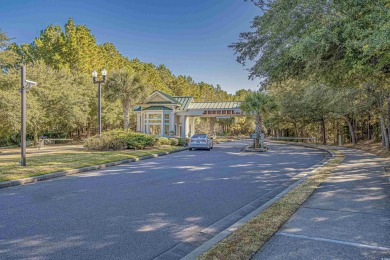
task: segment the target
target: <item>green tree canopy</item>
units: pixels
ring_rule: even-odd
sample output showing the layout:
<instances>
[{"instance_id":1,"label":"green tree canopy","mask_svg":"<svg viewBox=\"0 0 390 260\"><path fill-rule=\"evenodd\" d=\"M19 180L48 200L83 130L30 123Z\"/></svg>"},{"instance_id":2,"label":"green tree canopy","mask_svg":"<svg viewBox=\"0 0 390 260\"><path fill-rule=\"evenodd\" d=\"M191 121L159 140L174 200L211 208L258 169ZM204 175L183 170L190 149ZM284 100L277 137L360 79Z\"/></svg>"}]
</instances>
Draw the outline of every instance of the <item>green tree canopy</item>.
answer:
<instances>
[{"instance_id":1,"label":"green tree canopy","mask_svg":"<svg viewBox=\"0 0 390 260\"><path fill-rule=\"evenodd\" d=\"M246 97L241 105L241 109L248 115L254 116L255 120L255 131L259 137L263 130L263 119L271 113L276 110L277 106L273 97L270 96L259 91L255 91L257 92L253 92Z\"/></svg>"},{"instance_id":2,"label":"green tree canopy","mask_svg":"<svg viewBox=\"0 0 390 260\"><path fill-rule=\"evenodd\" d=\"M122 70L113 71L110 73L104 88L104 94L107 99L113 101L120 100L122 105L124 122L124 129L129 129L129 114L135 103L139 101L144 97L146 92L147 86L141 75L134 73L134 71L127 69L120 69Z\"/></svg>"}]
</instances>

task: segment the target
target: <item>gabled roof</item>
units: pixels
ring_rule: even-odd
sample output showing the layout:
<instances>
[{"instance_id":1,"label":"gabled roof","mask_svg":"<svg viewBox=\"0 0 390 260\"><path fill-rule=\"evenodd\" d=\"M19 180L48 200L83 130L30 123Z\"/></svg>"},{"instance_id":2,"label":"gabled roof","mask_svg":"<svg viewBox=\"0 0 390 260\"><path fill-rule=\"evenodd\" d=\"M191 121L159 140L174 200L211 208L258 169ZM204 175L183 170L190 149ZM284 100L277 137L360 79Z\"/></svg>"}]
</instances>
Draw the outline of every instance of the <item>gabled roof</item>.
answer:
<instances>
[{"instance_id":1,"label":"gabled roof","mask_svg":"<svg viewBox=\"0 0 390 260\"><path fill-rule=\"evenodd\" d=\"M202 109L239 109L242 102L236 101L229 101L225 102L194 102L189 105L188 109L195 109L193 110Z\"/></svg>"},{"instance_id":2,"label":"gabled roof","mask_svg":"<svg viewBox=\"0 0 390 260\"><path fill-rule=\"evenodd\" d=\"M143 109L144 111L149 110L171 110L173 109L163 106L149 106L151 107L146 107L148 108Z\"/></svg>"},{"instance_id":3,"label":"gabled roof","mask_svg":"<svg viewBox=\"0 0 390 260\"><path fill-rule=\"evenodd\" d=\"M162 97L167 100L166 101L156 102L152 102L155 104L159 103L161 104L165 103L166 104L171 103L176 104L180 104L175 98L163 92L157 90L155 91L147 98L150 99L157 94L158 95L162 96Z\"/></svg>"}]
</instances>

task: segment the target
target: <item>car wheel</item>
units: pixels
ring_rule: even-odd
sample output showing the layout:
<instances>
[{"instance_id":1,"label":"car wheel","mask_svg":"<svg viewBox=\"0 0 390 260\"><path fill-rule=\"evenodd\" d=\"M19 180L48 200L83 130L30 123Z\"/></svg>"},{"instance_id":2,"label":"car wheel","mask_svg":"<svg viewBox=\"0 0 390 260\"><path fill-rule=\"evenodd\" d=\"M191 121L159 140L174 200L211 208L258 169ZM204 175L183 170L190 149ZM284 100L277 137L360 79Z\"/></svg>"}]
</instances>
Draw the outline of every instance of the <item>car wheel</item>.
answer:
<instances>
[{"instance_id":1,"label":"car wheel","mask_svg":"<svg viewBox=\"0 0 390 260\"><path fill-rule=\"evenodd\" d=\"M192 151L193 149L194 148L189 148L189 151Z\"/></svg>"}]
</instances>

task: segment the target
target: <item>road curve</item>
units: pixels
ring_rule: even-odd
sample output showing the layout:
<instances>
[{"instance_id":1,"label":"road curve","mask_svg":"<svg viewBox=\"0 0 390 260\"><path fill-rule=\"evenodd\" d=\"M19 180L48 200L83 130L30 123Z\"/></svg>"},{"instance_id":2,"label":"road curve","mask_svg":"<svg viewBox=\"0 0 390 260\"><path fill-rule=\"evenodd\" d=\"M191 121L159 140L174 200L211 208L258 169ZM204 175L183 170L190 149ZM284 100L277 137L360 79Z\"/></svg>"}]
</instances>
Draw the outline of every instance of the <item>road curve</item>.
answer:
<instances>
[{"instance_id":1,"label":"road curve","mask_svg":"<svg viewBox=\"0 0 390 260\"><path fill-rule=\"evenodd\" d=\"M251 153L239 152L245 145L241 142L230 142L217 145L210 151L186 151L144 161L112 167L87 173L59 178L23 186L18 186L0 190L0 258L9 259L34 258L45 259L128 259L180 258L210 237L236 221L226 217L261 197L263 204L293 181L294 176L315 164L325 157L325 152L319 150L280 144L271 144L268 153ZM183 245L178 252L171 252L174 247L179 244ZM211 226L208 235L200 231Z\"/></svg>"}]
</instances>

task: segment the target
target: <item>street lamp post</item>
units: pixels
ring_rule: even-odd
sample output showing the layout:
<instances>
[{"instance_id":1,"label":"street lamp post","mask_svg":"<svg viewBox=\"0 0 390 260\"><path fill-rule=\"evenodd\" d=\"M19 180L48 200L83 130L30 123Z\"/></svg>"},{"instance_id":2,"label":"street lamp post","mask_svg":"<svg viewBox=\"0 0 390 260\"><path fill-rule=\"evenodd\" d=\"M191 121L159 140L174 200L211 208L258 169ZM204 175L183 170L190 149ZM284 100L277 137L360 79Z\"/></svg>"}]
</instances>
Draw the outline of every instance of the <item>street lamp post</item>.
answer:
<instances>
[{"instance_id":1,"label":"street lamp post","mask_svg":"<svg viewBox=\"0 0 390 260\"><path fill-rule=\"evenodd\" d=\"M29 88L37 85L37 83L26 79L26 65L23 63L21 67L21 120L21 140L20 144L21 148L21 160L20 162L21 166L26 166L26 92L27 88Z\"/></svg>"},{"instance_id":2,"label":"street lamp post","mask_svg":"<svg viewBox=\"0 0 390 260\"><path fill-rule=\"evenodd\" d=\"M24 63L21 68L21 145L21 166L26 166L26 83L26 66Z\"/></svg>"},{"instance_id":3,"label":"street lamp post","mask_svg":"<svg viewBox=\"0 0 390 260\"><path fill-rule=\"evenodd\" d=\"M101 83L105 83L106 79L107 71L104 69L101 71L103 79L101 80L97 80L97 75L98 77L96 70L95 70L92 72L93 82L95 85L97 82L98 86L98 133L99 137L101 134Z\"/></svg>"}]
</instances>

